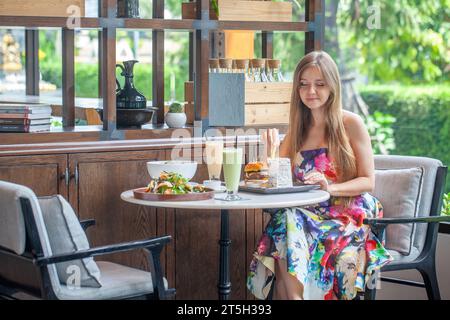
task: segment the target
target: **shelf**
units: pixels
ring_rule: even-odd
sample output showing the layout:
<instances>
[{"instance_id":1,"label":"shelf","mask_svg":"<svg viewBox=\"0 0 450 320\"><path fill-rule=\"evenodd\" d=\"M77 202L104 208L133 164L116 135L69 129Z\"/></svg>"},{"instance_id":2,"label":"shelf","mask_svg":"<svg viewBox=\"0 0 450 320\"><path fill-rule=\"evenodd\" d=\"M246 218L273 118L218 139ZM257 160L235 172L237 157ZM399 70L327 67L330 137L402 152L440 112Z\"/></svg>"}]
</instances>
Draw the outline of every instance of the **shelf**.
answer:
<instances>
[{"instance_id":1,"label":"shelf","mask_svg":"<svg viewBox=\"0 0 450 320\"><path fill-rule=\"evenodd\" d=\"M217 25L216 29L221 30L250 30L273 31L310 31L311 29L310 23L306 22L265 22L243 21L215 21Z\"/></svg>"},{"instance_id":2,"label":"shelf","mask_svg":"<svg viewBox=\"0 0 450 320\"><path fill-rule=\"evenodd\" d=\"M2 143L10 145L16 144L93 141L167 138L171 136L172 129L161 127L146 127L136 130L112 130L116 123L115 114L116 105L115 101L116 29L131 29L152 30L153 36L152 41L153 91L152 104L157 105L164 105L164 30L181 31L194 31L189 36L189 78L196 83L195 89L197 114L202 122L201 130L208 129L209 107L208 95L209 89L208 60L211 55L220 56L224 54L224 41L220 41L223 30L236 30L263 31L261 38L261 56L267 58L273 58L274 52L273 31L282 32L305 32L305 53L322 49L324 40L325 0L305 0L305 22L292 22L290 17L282 21L245 21L211 20L203 14L201 19L164 19L164 0L153 0L152 19L115 18L116 0L104 0L99 12L99 17L80 17L76 29L94 29L101 31L98 45L100 65L99 79L103 102L107 109L104 127L85 127L79 126L74 129L60 129L45 133L1 133ZM73 126L76 118L80 118L80 109L75 96L74 80L75 50L75 32L70 27L71 17L17 16L0 16L0 27L33 29L44 28L62 28L62 41L63 61L62 65L63 85L62 94L65 98L59 111L63 118L63 122L68 126ZM37 87L39 71L38 63L39 33L35 30L26 30L26 47L27 65L27 93L38 95L39 91ZM209 7L207 0L195 0L197 9L204 11ZM164 123L164 109L159 109L155 116L158 123ZM234 19L246 19L238 15Z\"/></svg>"},{"instance_id":3,"label":"shelf","mask_svg":"<svg viewBox=\"0 0 450 320\"><path fill-rule=\"evenodd\" d=\"M118 19L111 19L111 23L118 28L143 29L155 29L160 30L164 29L181 30L193 30L198 29L198 22L195 20L168 19Z\"/></svg>"},{"instance_id":4,"label":"shelf","mask_svg":"<svg viewBox=\"0 0 450 320\"><path fill-rule=\"evenodd\" d=\"M0 16L0 27L14 27L37 28L41 27L44 28L63 28L67 27L68 18L64 17L54 17L16 16ZM100 20L97 18L80 18L80 28L100 28Z\"/></svg>"},{"instance_id":5,"label":"shelf","mask_svg":"<svg viewBox=\"0 0 450 320\"><path fill-rule=\"evenodd\" d=\"M240 30L283 31L310 31L312 24L307 22L265 22L243 21L223 21L211 20L207 22L202 22L201 20L175 19L144 19L100 18L80 18L80 23L79 28L105 28L110 27L136 29L152 29L161 30L165 29L174 30L199 30L203 29L216 30ZM67 27L67 18L63 17L42 17L20 16L0 16L0 26L5 27L45 28L62 28Z\"/></svg>"},{"instance_id":6,"label":"shelf","mask_svg":"<svg viewBox=\"0 0 450 320\"><path fill-rule=\"evenodd\" d=\"M77 126L74 128L53 128L48 132L24 133L0 133L0 137L2 141L0 145L0 152L9 149L8 145L33 144L42 144L60 142L79 142L119 140L142 139L168 139L172 137L172 134L175 129L169 128L165 125L156 125L148 124L143 125L141 129L118 129L111 132L102 130L102 126ZM187 126L184 129L188 130L192 135L194 130L192 126Z\"/></svg>"}]
</instances>

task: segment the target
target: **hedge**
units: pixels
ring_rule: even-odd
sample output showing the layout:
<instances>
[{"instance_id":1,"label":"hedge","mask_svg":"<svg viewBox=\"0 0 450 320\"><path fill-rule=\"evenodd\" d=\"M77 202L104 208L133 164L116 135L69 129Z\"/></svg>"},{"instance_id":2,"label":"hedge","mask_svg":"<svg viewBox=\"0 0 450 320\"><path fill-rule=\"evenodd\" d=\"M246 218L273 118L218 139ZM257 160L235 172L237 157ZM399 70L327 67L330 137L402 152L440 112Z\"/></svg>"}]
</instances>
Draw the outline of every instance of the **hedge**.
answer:
<instances>
[{"instance_id":1,"label":"hedge","mask_svg":"<svg viewBox=\"0 0 450 320\"><path fill-rule=\"evenodd\" d=\"M395 143L395 148L390 154L432 157L441 160L444 165L450 165L450 84L443 84L435 86L398 86L394 85L370 86L360 88L360 92L362 97L369 106L371 113L378 111L392 115L397 119L393 126ZM446 192L450 192L450 173L447 177Z\"/></svg>"}]
</instances>

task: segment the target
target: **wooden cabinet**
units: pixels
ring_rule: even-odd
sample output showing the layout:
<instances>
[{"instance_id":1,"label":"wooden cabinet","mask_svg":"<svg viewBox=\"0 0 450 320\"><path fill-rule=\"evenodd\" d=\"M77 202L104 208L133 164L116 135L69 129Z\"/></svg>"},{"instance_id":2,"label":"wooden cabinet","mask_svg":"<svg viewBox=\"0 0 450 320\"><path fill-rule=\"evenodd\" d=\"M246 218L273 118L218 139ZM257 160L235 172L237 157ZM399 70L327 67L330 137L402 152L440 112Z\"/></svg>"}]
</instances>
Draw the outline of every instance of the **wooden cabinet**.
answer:
<instances>
[{"instance_id":1,"label":"wooden cabinet","mask_svg":"<svg viewBox=\"0 0 450 320\"><path fill-rule=\"evenodd\" d=\"M70 177L67 167L67 155L47 155L25 156L16 156L0 157L0 180L8 181L30 187L38 196L43 196L56 194L60 194L68 200L68 184Z\"/></svg>"}]
</instances>

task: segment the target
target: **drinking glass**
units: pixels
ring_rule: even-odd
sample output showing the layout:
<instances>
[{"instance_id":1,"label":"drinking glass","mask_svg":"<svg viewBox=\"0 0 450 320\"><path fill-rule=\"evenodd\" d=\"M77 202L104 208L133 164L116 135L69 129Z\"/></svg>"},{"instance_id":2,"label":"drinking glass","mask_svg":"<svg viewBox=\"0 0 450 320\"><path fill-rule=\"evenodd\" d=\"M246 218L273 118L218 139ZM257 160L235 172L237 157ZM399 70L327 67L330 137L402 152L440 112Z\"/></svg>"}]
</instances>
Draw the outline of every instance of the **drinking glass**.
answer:
<instances>
[{"instance_id":1,"label":"drinking glass","mask_svg":"<svg viewBox=\"0 0 450 320\"><path fill-rule=\"evenodd\" d=\"M237 196L238 191L241 173L243 150L242 148L223 148L223 165L224 177L227 193L227 197L223 200L232 201L241 200L241 197Z\"/></svg>"},{"instance_id":2,"label":"drinking glass","mask_svg":"<svg viewBox=\"0 0 450 320\"><path fill-rule=\"evenodd\" d=\"M209 180L216 180L220 181L220 176L222 167L223 157L223 145L224 147L223 141L219 141L207 140L205 143L206 162L208 171Z\"/></svg>"}]
</instances>

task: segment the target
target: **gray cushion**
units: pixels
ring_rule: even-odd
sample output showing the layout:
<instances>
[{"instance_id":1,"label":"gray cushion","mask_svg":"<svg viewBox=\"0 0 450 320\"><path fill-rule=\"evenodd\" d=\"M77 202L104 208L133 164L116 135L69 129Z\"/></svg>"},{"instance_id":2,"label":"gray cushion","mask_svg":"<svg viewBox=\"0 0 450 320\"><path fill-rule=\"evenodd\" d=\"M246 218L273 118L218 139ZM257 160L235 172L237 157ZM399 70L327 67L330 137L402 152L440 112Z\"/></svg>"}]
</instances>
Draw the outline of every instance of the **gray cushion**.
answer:
<instances>
[{"instance_id":1,"label":"gray cushion","mask_svg":"<svg viewBox=\"0 0 450 320\"><path fill-rule=\"evenodd\" d=\"M71 289L66 286L61 286L59 291L57 293L59 299L70 300L92 300L115 299L121 299L141 295L148 294L153 292L153 286L151 273L137 269L110 262L100 261L98 263L102 276L102 287L97 289L82 287L76 290ZM168 288L167 280L163 278L165 288Z\"/></svg>"},{"instance_id":2,"label":"gray cushion","mask_svg":"<svg viewBox=\"0 0 450 320\"><path fill-rule=\"evenodd\" d=\"M422 179L423 175L423 168L415 168L379 170L375 170L375 188L373 195L380 200L383 207L383 216L386 218L397 218L401 217L408 218L416 217L418 212L418 206L421 194ZM386 227L386 248L390 250L394 250L404 255L409 255L411 251L414 231L414 224L397 224Z\"/></svg>"},{"instance_id":3,"label":"gray cushion","mask_svg":"<svg viewBox=\"0 0 450 320\"><path fill-rule=\"evenodd\" d=\"M4 181L0 181L0 247L8 249L18 254L23 254L25 247L25 226L19 197L28 198L35 197L34 193L27 187L11 183Z\"/></svg>"},{"instance_id":4,"label":"gray cushion","mask_svg":"<svg viewBox=\"0 0 450 320\"><path fill-rule=\"evenodd\" d=\"M70 204L60 195L38 198L42 213L50 244L53 254L58 254L74 252L80 250L89 249L89 244L86 236ZM86 258L65 262L57 263L56 267L59 279L61 283L73 286L92 287L98 288L101 287L100 278L100 271L95 261L91 258Z\"/></svg>"},{"instance_id":5,"label":"gray cushion","mask_svg":"<svg viewBox=\"0 0 450 320\"><path fill-rule=\"evenodd\" d=\"M430 212L436 177L438 167L442 166L442 162L436 159L424 157L408 156L384 155L375 155L374 157L376 169L399 169L416 167L420 167L424 168L424 171L422 187L422 192L418 212L418 217L422 217L429 216ZM415 247L421 252L424 246L428 224L420 223L415 225L415 231L413 245Z\"/></svg>"}]
</instances>

